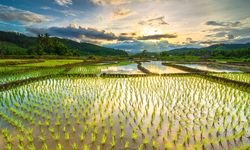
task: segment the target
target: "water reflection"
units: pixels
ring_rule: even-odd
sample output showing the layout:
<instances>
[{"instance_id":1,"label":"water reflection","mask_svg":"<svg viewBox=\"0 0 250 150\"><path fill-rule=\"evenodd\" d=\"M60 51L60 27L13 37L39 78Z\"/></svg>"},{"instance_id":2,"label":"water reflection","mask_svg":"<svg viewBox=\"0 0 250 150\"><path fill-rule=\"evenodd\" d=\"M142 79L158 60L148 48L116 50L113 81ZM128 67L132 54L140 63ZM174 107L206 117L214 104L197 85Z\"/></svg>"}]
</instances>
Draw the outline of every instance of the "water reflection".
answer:
<instances>
[{"instance_id":1,"label":"water reflection","mask_svg":"<svg viewBox=\"0 0 250 150\"><path fill-rule=\"evenodd\" d=\"M173 67L162 65L163 61L151 61L149 62L142 62L142 66L150 71L150 72L155 73L162 74L177 73L186 73L186 72Z\"/></svg>"},{"instance_id":2,"label":"water reflection","mask_svg":"<svg viewBox=\"0 0 250 150\"><path fill-rule=\"evenodd\" d=\"M235 69L227 67L221 67L212 65L200 64L178 64L178 65L187 67L201 70L213 72L242 72L242 71Z\"/></svg>"},{"instance_id":3,"label":"water reflection","mask_svg":"<svg viewBox=\"0 0 250 150\"><path fill-rule=\"evenodd\" d=\"M103 69L102 68L101 73L112 74L143 74L139 69L138 71L137 64L128 64L130 65L120 66L111 66L105 69Z\"/></svg>"}]
</instances>

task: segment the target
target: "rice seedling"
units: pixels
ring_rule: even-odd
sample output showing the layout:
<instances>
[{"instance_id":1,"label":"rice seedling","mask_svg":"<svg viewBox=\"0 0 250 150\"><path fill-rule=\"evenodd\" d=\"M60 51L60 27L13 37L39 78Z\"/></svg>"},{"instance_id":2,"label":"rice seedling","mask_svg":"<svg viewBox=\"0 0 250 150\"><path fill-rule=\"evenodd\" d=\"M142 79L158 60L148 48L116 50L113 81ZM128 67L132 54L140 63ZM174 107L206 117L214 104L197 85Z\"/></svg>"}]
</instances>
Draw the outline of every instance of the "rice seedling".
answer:
<instances>
[{"instance_id":1,"label":"rice seedling","mask_svg":"<svg viewBox=\"0 0 250 150\"><path fill-rule=\"evenodd\" d=\"M65 135L65 140L69 141L70 137L70 134L66 132Z\"/></svg>"},{"instance_id":2,"label":"rice seedling","mask_svg":"<svg viewBox=\"0 0 250 150\"><path fill-rule=\"evenodd\" d=\"M242 82L249 83L250 83L250 74L248 73L215 73L211 75L221 77L228 79Z\"/></svg>"},{"instance_id":3,"label":"rice seedling","mask_svg":"<svg viewBox=\"0 0 250 150\"><path fill-rule=\"evenodd\" d=\"M74 143L71 145L73 150L78 150L78 145L75 143Z\"/></svg>"},{"instance_id":4,"label":"rice seedling","mask_svg":"<svg viewBox=\"0 0 250 150\"><path fill-rule=\"evenodd\" d=\"M152 140L152 148L154 149L158 149L159 145L158 144L155 140Z\"/></svg>"},{"instance_id":5,"label":"rice seedling","mask_svg":"<svg viewBox=\"0 0 250 150\"><path fill-rule=\"evenodd\" d=\"M18 144L18 146L17 146L19 150L25 150L24 145L22 144Z\"/></svg>"},{"instance_id":6,"label":"rice seedling","mask_svg":"<svg viewBox=\"0 0 250 150\"><path fill-rule=\"evenodd\" d=\"M43 144L42 149L43 150L49 150L48 146L46 145L48 144Z\"/></svg>"},{"instance_id":7,"label":"rice seedling","mask_svg":"<svg viewBox=\"0 0 250 150\"><path fill-rule=\"evenodd\" d=\"M0 138L4 139L0 142L7 150L7 146L16 142L15 148L24 149L29 147L33 148L32 144L44 146L45 150L55 146L58 149L68 148L75 149L114 149L122 144L123 149L128 149L136 147L138 149L186 149L190 148L197 149L221 149L238 148L249 143L250 139L248 135L249 105L250 94L233 87L222 84L215 83L202 78L190 75L185 77L175 76L124 77L121 75L113 78L109 77L102 77L94 79L90 77L58 77L39 81L31 83L12 89L1 91L0 96L0 125L2 128ZM52 138L54 146L47 144ZM60 138L62 133L65 138Z\"/></svg>"},{"instance_id":8,"label":"rice seedling","mask_svg":"<svg viewBox=\"0 0 250 150\"><path fill-rule=\"evenodd\" d=\"M61 144L57 144L57 150L63 150L63 146Z\"/></svg>"},{"instance_id":9,"label":"rice seedling","mask_svg":"<svg viewBox=\"0 0 250 150\"><path fill-rule=\"evenodd\" d=\"M138 138L138 136L136 132L134 131L133 130L131 137L134 141Z\"/></svg>"},{"instance_id":10,"label":"rice seedling","mask_svg":"<svg viewBox=\"0 0 250 150\"><path fill-rule=\"evenodd\" d=\"M113 149L116 145L116 142L114 137L112 137L112 139L110 143L110 144Z\"/></svg>"},{"instance_id":11,"label":"rice seedling","mask_svg":"<svg viewBox=\"0 0 250 150\"><path fill-rule=\"evenodd\" d=\"M105 134L102 135L101 143L102 145L106 144L106 142L107 138Z\"/></svg>"},{"instance_id":12,"label":"rice seedling","mask_svg":"<svg viewBox=\"0 0 250 150\"><path fill-rule=\"evenodd\" d=\"M92 132L91 141L93 143L97 142L96 141L96 135L93 133Z\"/></svg>"},{"instance_id":13,"label":"rice seedling","mask_svg":"<svg viewBox=\"0 0 250 150\"><path fill-rule=\"evenodd\" d=\"M43 143L45 143L46 139L44 135L40 135L39 138L39 140Z\"/></svg>"},{"instance_id":14,"label":"rice seedling","mask_svg":"<svg viewBox=\"0 0 250 150\"><path fill-rule=\"evenodd\" d=\"M79 136L81 142L83 142L85 138L84 133L81 133Z\"/></svg>"},{"instance_id":15,"label":"rice seedling","mask_svg":"<svg viewBox=\"0 0 250 150\"><path fill-rule=\"evenodd\" d=\"M125 149L128 149L129 147L129 142L127 141L124 146Z\"/></svg>"},{"instance_id":16,"label":"rice seedling","mask_svg":"<svg viewBox=\"0 0 250 150\"><path fill-rule=\"evenodd\" d=\"M60 133L57 133L53 135L53 139L57 142L59 142L60 138Z\"/></svg>"},{"instance_id":17,"label":"rice seedling","mask_svg":"<svg viewBox=\"0 0 250 150\"><path fill-rule=\"evenodd\" d=\"M89 145L84 145L83 150L90 150Z\"/></svg>"}]
</instances>

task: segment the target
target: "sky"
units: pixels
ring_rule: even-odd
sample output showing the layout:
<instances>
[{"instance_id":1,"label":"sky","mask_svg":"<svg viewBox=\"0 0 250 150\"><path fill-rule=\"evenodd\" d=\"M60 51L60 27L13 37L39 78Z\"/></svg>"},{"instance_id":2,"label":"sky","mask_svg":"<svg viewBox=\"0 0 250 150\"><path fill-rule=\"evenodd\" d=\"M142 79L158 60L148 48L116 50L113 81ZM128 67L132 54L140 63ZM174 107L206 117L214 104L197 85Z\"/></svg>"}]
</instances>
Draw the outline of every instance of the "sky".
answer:
<instances>
[{"instance_id":1,"label":"sky","mask_svg":"<svg viewBox=\"0 0 250 150\"><path fill-rule=\"evenodd\" d=\"M215 44L224 43L245 43L250 42L250 0L0 0L0 30L20 32L30 36L35 36L42 33L48 33L52 36L71 39L80 42L86 42L112 48L125 50L129 52L139 52L145 50L157 52L185 47L203 47Z\"/></svg>"}]
</instances>

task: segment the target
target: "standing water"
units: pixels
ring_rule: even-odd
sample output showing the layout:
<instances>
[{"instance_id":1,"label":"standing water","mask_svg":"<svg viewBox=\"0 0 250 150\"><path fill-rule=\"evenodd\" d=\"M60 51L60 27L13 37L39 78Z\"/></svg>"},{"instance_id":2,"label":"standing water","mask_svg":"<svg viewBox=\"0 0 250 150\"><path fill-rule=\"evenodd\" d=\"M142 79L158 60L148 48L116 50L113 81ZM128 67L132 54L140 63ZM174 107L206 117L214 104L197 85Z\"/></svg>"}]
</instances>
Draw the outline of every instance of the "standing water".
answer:
<instances>
[{"instance_id":1,"label":"standing water","mask_svg":"<svg viewBox=\"0 0 250 150\"><path fill-rule=\"evenodd\" d=\"M142 66L148 70L153 73L162 74L177 73L186 73L186 72L173 67L169 66L162 65L163 61L151 61L149 62L142 62Z\"/></svg>"}]
</instances>

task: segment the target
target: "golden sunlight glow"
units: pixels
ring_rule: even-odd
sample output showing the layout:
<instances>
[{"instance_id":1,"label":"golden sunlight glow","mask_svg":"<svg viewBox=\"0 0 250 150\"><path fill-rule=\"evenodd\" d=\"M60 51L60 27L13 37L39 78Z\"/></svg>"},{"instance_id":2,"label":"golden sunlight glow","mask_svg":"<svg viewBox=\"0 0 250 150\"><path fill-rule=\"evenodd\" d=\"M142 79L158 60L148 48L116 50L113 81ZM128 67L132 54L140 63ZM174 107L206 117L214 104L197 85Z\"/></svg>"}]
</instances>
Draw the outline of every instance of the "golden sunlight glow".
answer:
<instances>
[{"instance_id":1,"label":"golden sunlight glow","mask_svg":"<svg viewBox=\"0 0 250 150\"><path fill-rule=\"evenodd\" d=\"M163 32L159 29L153 27L147 26L145 26L143 27L141 32L142 36L152 35L159 34L163 34Z\"/></svg>"}]
</instances>

